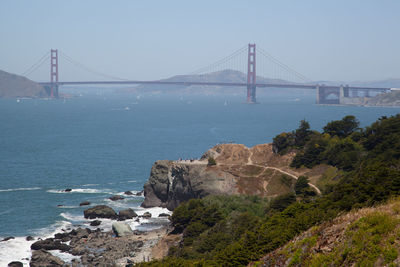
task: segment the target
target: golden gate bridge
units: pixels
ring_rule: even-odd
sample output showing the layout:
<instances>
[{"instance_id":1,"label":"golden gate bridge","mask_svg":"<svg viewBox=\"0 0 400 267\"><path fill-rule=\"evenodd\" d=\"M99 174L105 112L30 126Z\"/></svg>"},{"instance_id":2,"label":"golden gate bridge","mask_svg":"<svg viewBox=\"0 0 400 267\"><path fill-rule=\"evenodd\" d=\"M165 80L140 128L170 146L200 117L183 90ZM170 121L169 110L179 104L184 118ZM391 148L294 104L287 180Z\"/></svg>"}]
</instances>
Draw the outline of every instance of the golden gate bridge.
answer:
<instances>
[{"instance_id":1,"label":"golden gate bridge","mask_svg":"<svg viewBox=\"0 0 400 267\"><path fill-rule=\"evenodd\" d=\"M192 73L184 79L178 80L186 75L177 76L174 80L154 80L150 81L142 80L134 80L124 79L99 72L89 68L60 51L56 49L52 49L43 56L34 64L21 75L28 76L34 72L50 59L50 82L39 82L46 90L51 98L59 98L59 87L66 85L127 85L131 84L158 85L204 86L218 86L241 87L247 88L247 95L246 99L247 103L256 103L256 92L257 88L283 88L312 89L316 90L317 104L340 104L347 98L358 98L361 91L364 97L369 97L371 92L387 92L392 88L352 86L344 85L327 85L314 83L309 79L280 61L261 48L256 47L256 44L249 44L237 50L231 54L215 62ZM75 66L95 74L105 77L112 80L70 81L59 81L59 55L64 59ZM228 69L239 71L247 75L234 82L230 81L226 81L211 80L208 74ZM192 80L187 80L187 77L192 77Z\"/></svg>"}]
</instances>

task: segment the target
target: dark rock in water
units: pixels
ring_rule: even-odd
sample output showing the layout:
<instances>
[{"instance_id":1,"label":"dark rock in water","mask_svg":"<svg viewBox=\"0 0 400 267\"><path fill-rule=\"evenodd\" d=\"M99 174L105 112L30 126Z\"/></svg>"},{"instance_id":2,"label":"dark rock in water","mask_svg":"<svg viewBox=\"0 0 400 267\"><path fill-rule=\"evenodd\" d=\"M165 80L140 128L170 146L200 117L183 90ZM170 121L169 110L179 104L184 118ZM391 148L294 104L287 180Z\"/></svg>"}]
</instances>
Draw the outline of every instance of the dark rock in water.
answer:
<instances>
[{"instance_id":1,"label":"dark rock in water","mask_svg":"<svg viewBox=\"0 0 400 267\"><path fill-rule=\"evenodd\" d=\"M57 207L63 207L65 205L59 204L58 203Z\"/></svg>"},{"instance_id":2,"label":"dark rock in water","mask_svg":"<svg viewBox=\"0 0 400 267\"><path fill-rule=\"evenodd\" d=\"M52 238L47 238L49 239L41 240L40 240L32 244L31 247L32 250L53 250L68 251L70 250L70 246L66 244L64 244L57 240L56 241Z\"/></svg>"},{"instance_id":3,"label":"dark rock in water","mask_svg":"<svg viewBox=\"0 0 400 267\"><path fill-rule=\"evenodd\" d=\"M112 208L105 205L97 205L97 206L90 208L84 211L84 216L86 219L105 218L113 219L117 219L118 217L116 213Z\"/></svg>"},{"instance_id":4,"label":"dark rock in water","mask_svg":"<svg viewBox=\"0 0 400 267\"><path fill-rule=\"evenodd\" d=\"M158 217L169 217L170 215L166 213L161 213L161 215L160 213Z\"/></svg>"},{"instance_id":5,"label":"dark rock in water","mask_svg":"<svg viewBox=\"0 0 400 267\"><path fill-rule=\"evenodd\" d=\"M136 196L142 196L144 192L143 190L141 191L136 193Z\"/></svg>"},{"instance_id":6,"label":"dark rock in water","mask_svg":"<svg viewBox=\"0 0 400 267\"><path fill-rule=\"evenodd\" d=\"M57 233L54 235L54 239L58 239L61 240L67 237L69 237L69 233Z\"/></svg>"},{"instance_id":7,"label":"dark rock in water","mask_svg":"<svg viewBox=\"0 0 400 267\"><path fill-rule=\"evenodd\" d=\"M66 263L59 258L55 256L44 250L37 250L32 252L32 254L30 262L30 267L53 267L64 266L65 264Z\"/></svg>"},{"instance_id":8,"label":"dark rock in water","mask_svg":"<svg viewBox=\"0 0 400 267\"><path fill-rule=\"evenodd\" d=\"M78 205L80 206L84 206L92 204L88 201L83 201L85 202L82 202Z\"/></svg>"},{"instance_id":9,"label":"dark rock in water","mask_svg":"<svg viewBox=\"0 0 400 267\"><path fill-rule=\"evenodd\" d=\"M151 218L152 216L150 212L146 212L141 216L144 218Z\"/></svg>"},{"instance_id":10,"label":"dark rock in water","mask_svg":"<svg viewBox=\"0 0 400 267\"><path fill-rule=\"evenodd\" d=\"M138 216L134 211L133 209L129 208L125 210L121 210L119 213L119 219L122 220L131 219Z\"/></svg>"},{"instance_id":11,"label":"dark rock in water","mask_svg":"<svg viewBox=\"0 0 400 267\"><path fill-rule=\"evenodd\" d=\"M65 192L71 192L73 190L70 188L68 188L63 191Z\"/></svg>"},{"instance_id":12,"label":"dark rock in water","mask_svg":"<svg viewBox=\"0 0 400 267\"><path fill-rule=\"evenodd\" d=\"M90 222L90 226L98 226L102 223L101 222L100 220L95 220Z\"/></svg>"},{"instance_id":13,"label":"dark rock in water","mask_svg":"<svg viewBox=\"0 0 400 267\"><path fill-rule=\"evenodd\" d=\"M8 265L8 267L23 267L23 263L22 263L18 261L12 261L14 262L10 262Z\"/></svg>"},{"instance_id":14,"label":"dark rock in water","mask_svg":"<svg viewBox=\"0 0 400 267\"><path fill-rule=\"evenodd\" d=\"M115 195L109 198L109 199L113 201L122 200L125 198L119 195Z\"/></svg>"},{"instance_id":15,"label":"dark rock in water","mask_svg":"<svg viewBox=\"0 0 400 267\"><path fill-rule=\"evenodd\" d=\"M31 241L35 239L31 236L27 236L26 239L27 241Z\"/></svg>"},{"instance_id":16,"label":"dark rock in water","mask_svg":"<svg viewBox=\"0 0 400 267\"><path fill-rule=\"evenodd\" d=\"M2 241L6 241L16 238L11 236L9 237L7 237L0 241L4 242Z\"/></svg>"},{"instance_id":17,"label":"dark rock in water","mask_svg":"<svg viewBox=\"0 0 400 267\"><path fill-rule=\"evenodd\" d=\"M124 194L127 195L132 195L134 194L130 191L125 191Z\"/></svg>"},{"instance_id":18,"label":"dark rock in water","mask_svg":"<svg viewBox=\"0 0 400 267\"><path fill-rule=\"evenodd\" d=\"M88 236L92 231L88 228L82 229L84 228L78 228L73 230L68 234L71 236L73 236L77 238L78 239L85 238L89 237Z\"/></svg>"}]
</instances>

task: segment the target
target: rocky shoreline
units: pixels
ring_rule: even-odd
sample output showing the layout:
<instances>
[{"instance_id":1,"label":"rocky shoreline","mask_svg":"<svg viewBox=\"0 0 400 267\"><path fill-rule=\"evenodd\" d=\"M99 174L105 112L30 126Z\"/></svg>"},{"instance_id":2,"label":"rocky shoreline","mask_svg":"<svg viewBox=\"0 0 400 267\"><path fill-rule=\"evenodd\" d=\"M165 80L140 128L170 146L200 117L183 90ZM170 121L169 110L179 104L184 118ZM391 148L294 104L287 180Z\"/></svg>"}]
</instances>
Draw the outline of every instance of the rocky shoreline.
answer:
<instances>
[{"instance_id":1,"label":"rocky shoreline","mask_svg":"<svg viewBox=\"0 0 400 267\"><path fill-rule=\"evenodd\" d=\"M31 257L10 262L7 266L24 266L29 260L29 266L35 267L54 266L131 266L132 264L165 256L168 250L164 247L157 249L154 248L159 241L166 237L171 231L167 213L153 214L147 211L140 215L131 209L122 210L117 213L110 207L105 205L98 205L84 210L84 218L93 220L89 222L91 226L100 226L97 228L91 228L80 225L75 228L66 228L50 237L43 239L40 238L26 237L26 240L32 242L30 247L31 253ZM112 230L101 228L104 220L111 220L112 224ZM132 222L139 223L138 229L132 230L131 226ZM10 237L3 240L5 242L14 238Z\"/></svg>"}]
</instances>

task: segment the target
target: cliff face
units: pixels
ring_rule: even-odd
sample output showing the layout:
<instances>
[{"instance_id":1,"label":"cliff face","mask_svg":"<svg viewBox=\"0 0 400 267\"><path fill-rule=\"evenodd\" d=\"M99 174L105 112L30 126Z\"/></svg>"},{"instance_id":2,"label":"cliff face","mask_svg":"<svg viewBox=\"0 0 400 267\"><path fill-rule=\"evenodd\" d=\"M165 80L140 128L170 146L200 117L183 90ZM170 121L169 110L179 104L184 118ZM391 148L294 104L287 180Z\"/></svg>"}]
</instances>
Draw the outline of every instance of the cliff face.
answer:
<instances>
[{"instance_id":1,"label":"cliff face","mask_svg":"<svg viewBox=\"0 0 400 267\"><path fill-rule=\"evenodd\" d=\"M235 144L222 144L214 147L205 153L200 160L188 161L170 161L166 160L158 161L152 167L149 180L144 186L145 199L142 206L149 207L161 206L173 210L181 203L192 198L201 198L211 194L239 194L258 195L266 197L273 197L292 192L297 177L301 175L308 175L311 182L319 179L324 171L320 166L318 170L306 169L291 169L289 166L294 154L289 154L282 156L273 153L271 144L263 144L248 148L243 145ZM217 165L208 166L208 156L214 157ZM314 187L318 193L318 188Z\"/></svg>"},{"instance_id":2,"label":"cliff face","mask_svg":"<svg viewBox=\"0 0 400 267\"><path fill-rule=\"evenodd\" d=\"M22 76L17 75L6 72L0 70L0 97L6 97L10 98L17 97L44 97L48 96L44 88L40 85Z\"/></svg>"}]
</instances>

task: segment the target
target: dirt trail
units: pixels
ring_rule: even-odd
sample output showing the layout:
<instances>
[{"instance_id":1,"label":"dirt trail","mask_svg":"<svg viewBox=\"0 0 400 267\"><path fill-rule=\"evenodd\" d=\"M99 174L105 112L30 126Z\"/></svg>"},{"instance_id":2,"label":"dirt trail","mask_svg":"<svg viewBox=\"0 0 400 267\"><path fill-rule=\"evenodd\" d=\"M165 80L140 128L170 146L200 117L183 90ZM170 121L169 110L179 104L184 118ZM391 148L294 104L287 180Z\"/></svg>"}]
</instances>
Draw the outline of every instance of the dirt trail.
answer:
<instances>
[{"instance_id":1,"label":"dirt trail","mask_svg":"<svg viewBox=\"0 0 400 267\"><path fill-rule=\"evenodd\" d=\"M281 169L275 167L265 166L257 164L254 164L251 158L253 156L253 152L250 148L249 150L249 156L246 165L251 165L260 167L266 169L272 169L278 171L291 177L297 180L298 178L296 175L292 174ZM307 184L314 189L318 194L321 194L321 192L318 187L313 184L309 183Z\"/></svg>"}]
</instances>

